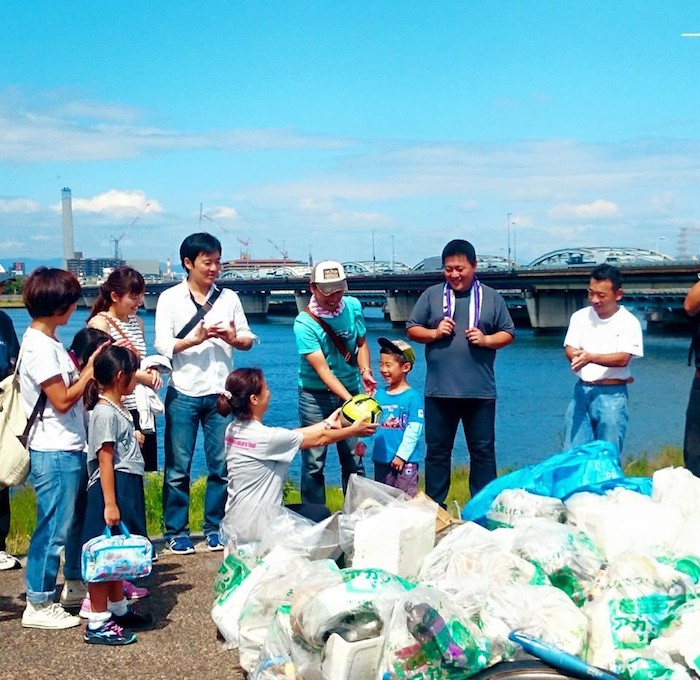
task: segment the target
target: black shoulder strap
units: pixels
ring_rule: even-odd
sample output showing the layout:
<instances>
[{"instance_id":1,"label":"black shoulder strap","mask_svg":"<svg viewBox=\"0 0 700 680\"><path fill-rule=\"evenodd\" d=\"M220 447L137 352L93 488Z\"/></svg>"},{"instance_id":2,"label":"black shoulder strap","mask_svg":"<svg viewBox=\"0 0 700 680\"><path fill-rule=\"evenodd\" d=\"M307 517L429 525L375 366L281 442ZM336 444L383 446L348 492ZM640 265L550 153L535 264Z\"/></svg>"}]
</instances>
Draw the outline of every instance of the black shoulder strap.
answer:
<instances>
[{"instance_id":1,"label":"black shoulder strap","mask_svg":"<svg viewBox=\"0 0 700 680\"><path fill-rule=\"evenodd\" d=\"M188 334L201 320L212 307L221 294L221 289L215 288L213 292L203 305L199 307L196 313L175 337L178 339L184 339Z\"/></svg>"},{"instance_id":2,"label":"black shoulder strap","mask_svg":"<svg viewBox=\"0 0 700 680\"><path fill-rule=\"evenodd\" d=\"M43 412L47 402L47 396L43 389L30 416L27 421L25 428L22 435L18 436L18 438L22 444L26 447L29 433L35 421Z\"/></svg>"}]
</instances>

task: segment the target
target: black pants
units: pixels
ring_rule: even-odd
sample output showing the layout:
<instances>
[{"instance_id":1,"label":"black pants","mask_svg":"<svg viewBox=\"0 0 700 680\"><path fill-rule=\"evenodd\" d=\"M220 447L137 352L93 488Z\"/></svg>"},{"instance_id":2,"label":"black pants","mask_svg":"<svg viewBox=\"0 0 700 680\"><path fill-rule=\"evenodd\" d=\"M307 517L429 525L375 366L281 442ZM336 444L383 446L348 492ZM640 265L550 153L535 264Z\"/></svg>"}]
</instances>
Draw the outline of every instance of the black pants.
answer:
<instances>
[{"instance_id":1,"label":"black pants","mask_svg":"<svg viewBox=\"0 0 700 680\"><path fill-rule=\"evenodd\" d=\"M683 455L684 455L684 466L696 476L700 478L700 377L694 377L692 384L686 412Z\"/></svg>"},{"instance_id":2,"label":"black pants","mask_svg":"<svg viewBox=\"0 0 700 680\"><path fill-rule=\"evenodd\" d=\"M472 497L496 477L495 444L495 399L471 399L425 397L425 423L426 445L425 476L426 494L444 507L449 490L451 478L451 456L458 425L462 423L470 458L470 490Z\"/></svg>"},{"instance_id":3,"label":"black pants","mask_svg":"<svg viewBox=\"0 0 700 680\"><path fill-rule=\"evenodd\" d=\"M6 551L6 539L9 533L10 523L10 511L9 488L0 489L0 551Z\"/></svg>"},{"instance_id":4,"label":"black pants","mask_svg":"<svg viewBox=\"0 0 700 680\"><path fill-rule=\"evenodd\" d=\"M145 467L145 472L158 471L157 460L157 436L155 432L152 433L144 433L144 443L141 448L141 452L144 459ZM138 410L135 409L130 411L131 415L134 420L134 429L139 430L140 421Z\"/></svg>"}]
</instances>

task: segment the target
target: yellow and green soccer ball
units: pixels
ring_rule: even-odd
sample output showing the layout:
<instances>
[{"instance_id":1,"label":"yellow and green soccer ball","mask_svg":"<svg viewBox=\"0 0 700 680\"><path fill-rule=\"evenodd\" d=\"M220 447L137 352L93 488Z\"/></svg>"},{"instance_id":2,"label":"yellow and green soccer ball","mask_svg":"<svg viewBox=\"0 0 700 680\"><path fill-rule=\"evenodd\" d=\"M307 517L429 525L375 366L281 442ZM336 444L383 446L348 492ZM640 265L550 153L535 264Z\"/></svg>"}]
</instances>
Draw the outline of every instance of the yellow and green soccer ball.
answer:
<instances>
[{"instance_id":1,"label":"yellow and green soccer ball","mask_svg":"<svg viewBox=\"0 0 700 680\"><path fill-rule=\"evenodd\" d=\"M341 421L344 426L348 426L358 420L374 423L378 422L382 413L382 408L376 399L366 394L359 394L352 397L343 404L341 408Z\"/></svg>"}]
</instances>

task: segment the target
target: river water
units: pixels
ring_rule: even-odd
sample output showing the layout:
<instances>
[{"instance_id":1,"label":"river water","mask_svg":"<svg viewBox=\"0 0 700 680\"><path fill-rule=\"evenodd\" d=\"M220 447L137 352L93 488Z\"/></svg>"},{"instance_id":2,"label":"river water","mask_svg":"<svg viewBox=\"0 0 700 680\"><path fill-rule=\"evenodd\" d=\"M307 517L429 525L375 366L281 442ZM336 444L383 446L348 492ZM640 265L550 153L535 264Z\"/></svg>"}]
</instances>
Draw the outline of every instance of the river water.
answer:
<instances>
[{"instance_id":1,"label":"river water","mask_svg":"<svg viewBox=\"0 0 700 680\"><path fill-rule=\"evenodd\" d=\"M565 411L575 382L562 349L563 335L541 335L529 330L518 330L514 344L498 352L496 366L498 396L497 407L497 462L499 469L512 468L539 461L562 449ZM694 370L687 366L688 337L648 335L644 336L646 357L634 361L632 369L636 381L629 387L630 403L630 421L622 458L646 453L653 455L666 445L682 445L685 407ZM296 374L298 362L292 330L292 317L269 317L265 319L250 319L252 328L262 341L247 352L234 353L235 366L260 366L264 371L273 395L265 423L288 427L298 427ZM380 309L370 308L366 310L368 333L375 371L378 378L378 336L401 337L403 331L382 318ZM66 346L85 322L88 310L78 309L66 327L59 329L60 338ZM417 347L417 363L410 375L410 383L422 392L425 370L422 347ZM327 482L339 486L341 475L334 450L328 453ZM8 309L20 337L30 320L25 309ZM461 431L457 437L454 455L454 464L468 464L468 456ZM154 314L142 312L148 343L152 348L154 336ZM205 473L200 441L193 465L193 478ZM290 468L290 478L298 483L300 462L298 456ZM161 466L163 422L159 426Z\"/></svg>"}]
</instances>

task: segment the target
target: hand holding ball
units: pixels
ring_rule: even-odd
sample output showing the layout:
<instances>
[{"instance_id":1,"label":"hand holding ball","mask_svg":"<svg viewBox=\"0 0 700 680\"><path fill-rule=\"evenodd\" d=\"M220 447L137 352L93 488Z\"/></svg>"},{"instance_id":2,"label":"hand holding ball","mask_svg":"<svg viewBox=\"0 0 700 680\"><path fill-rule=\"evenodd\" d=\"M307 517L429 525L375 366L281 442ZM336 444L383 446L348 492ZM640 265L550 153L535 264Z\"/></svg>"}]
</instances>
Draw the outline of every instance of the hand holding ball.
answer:
<instances>
[{"instance_id":1,"label":"hand holding ball","mask_svg":"<svg viewBox=\"0 0 700 680\"><path fill-rule=\"evenodd\" d=\"M343 404L340 411L340 418L344 427L350 426L357 421L373 423L377 423L381 417L382 409L376 399L366 394L360 394L352 397Z\"/></svg>"}]
</instances>

